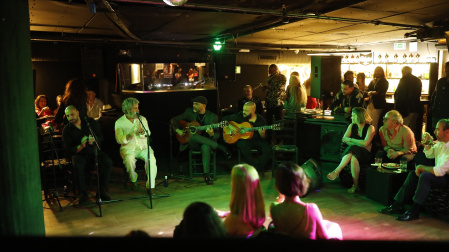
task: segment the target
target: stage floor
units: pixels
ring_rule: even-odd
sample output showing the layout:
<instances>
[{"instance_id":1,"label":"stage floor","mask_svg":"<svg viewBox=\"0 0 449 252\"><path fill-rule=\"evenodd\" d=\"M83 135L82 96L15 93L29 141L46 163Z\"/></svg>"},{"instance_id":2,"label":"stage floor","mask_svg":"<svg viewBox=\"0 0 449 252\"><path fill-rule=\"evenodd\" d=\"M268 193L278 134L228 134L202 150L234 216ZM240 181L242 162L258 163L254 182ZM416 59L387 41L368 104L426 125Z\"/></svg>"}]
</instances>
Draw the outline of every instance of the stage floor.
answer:
<instances>
[{"instance_id":1,"label":"stage floor","mask_svg":"<svg viewBox=\"0 0 449 252\"><path fill-rule=\"evenodd\" d=\"M76 208L76 203L60 197L62 212L56 202L43 201L46 233L46 237L123 237L133 230L139 230L144 231L154 238L172 238L174 228L181 221L184 209L191 203L197 201L206 202L218 210L228 210L230 195L230 172L220 172L214 185L206 185L201 177L195 177L191 180L183 178L175 178L169 179L169 184L166 188L160 179L156 181L158 185L152 192L160 196L169 196L152 199L152 205L144 189L144 182L140 183L141 190L125 189L120 181L121 168L114 168L115 176L111 176L110 189L110 197L118 202L104 203L101 206L102 217L99 217L101 208L96 204ZM344 240L365 241L388 241L449 242L449 223L422 213L420 220L409 222L399 222L395 220L395 216L382 215L377 212L383 205L367 198L363 193L348 194L338 181L331 181L324 179L322 185L302 199L305 202L315 202L321 210L324 219L336 222L341 226ZM277 198L277 193L274 187L274 181L271 177L271 172L266 172L262 183L267 215L266 226L270 223L269 206ZM323 176L328 173L324 169Z\"/></svg>"}]
</instances>

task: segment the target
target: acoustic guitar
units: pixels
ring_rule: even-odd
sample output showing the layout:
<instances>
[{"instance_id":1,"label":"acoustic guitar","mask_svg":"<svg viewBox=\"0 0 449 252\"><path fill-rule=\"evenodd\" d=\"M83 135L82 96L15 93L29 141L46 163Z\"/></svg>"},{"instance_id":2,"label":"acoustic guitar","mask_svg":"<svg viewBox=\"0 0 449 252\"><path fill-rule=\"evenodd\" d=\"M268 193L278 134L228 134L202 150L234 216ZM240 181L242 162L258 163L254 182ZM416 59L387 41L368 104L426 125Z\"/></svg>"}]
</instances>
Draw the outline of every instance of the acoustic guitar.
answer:
<instances>
[{"instance_id":1,"label":"acoustic guitar","mask_svg":"<svg viewBox=\"0 0 449 252\"><path fill-rule=\"evenodd\" d=\"M183 135L176 134L177 139L181 144L188 143L190 139L190 137L194 134L201 134L203 130L205 130L211 127L214 128L222 128L227 126L228 122L227 121L223 121L219 123L208 125L201 125L196 121L189 122L181 120L177 122L179 123L178 124L183 131Z\"/></svg>"},{"instance_id":2,"label":"acoustic guitar","mask_svg":"<svg viewBox=\"0 0 449 252\"><path fill-rule=\"evenodd\" d=\"M227 127L226 125L223 129L223 138L225 142L229 144L233 144L239 140L240 139L250 139L254 136L254 131L265 129L266 130L281 130L282 126L281 124L274 124L269 126L265 126L253 127L252 123L246 122L242 122L244 123L239 124L233 121L232 120ZM229 125L232 125L235 129L233 132L230 128Z\"/></svg>"}]
</instances>

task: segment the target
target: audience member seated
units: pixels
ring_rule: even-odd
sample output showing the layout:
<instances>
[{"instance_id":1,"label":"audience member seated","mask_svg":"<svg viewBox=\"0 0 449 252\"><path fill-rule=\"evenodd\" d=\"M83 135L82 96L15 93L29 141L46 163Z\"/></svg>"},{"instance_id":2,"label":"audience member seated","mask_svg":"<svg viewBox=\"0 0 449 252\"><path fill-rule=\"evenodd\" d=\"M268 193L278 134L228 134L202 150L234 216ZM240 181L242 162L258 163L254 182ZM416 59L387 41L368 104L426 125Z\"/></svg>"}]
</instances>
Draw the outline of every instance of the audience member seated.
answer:
<instances>
[{"instance_id":1,"label":"audience member seated","mask_svg":"<svg viewBox=\"0 0 449 252\"><path fill-rule=\"evenodd\" d=\"M289 84L286 91L286 98L284 102L284 109L286 110L286 114L285 117L288 118L294 118L296 114L300 112L301 108L305 108L307 103L307 94L305 89L301 84L298 76L292 75L289 80Z\"/></svg>"},{"instance_id":2,"label":"audience member seated","mask_svg":"<svg viewBox=\"0 0 449 252\"><path fill-rule=\"evenodd\" d=\"M47 106L47 97L44 95L39 95L35 100L35 111L38 117L52 116L53 114L52 110ZM43 128L44 127L48 126L48 123L52 121L51 118L49 118L43 123L41 124ZM41 123L43 121L42 119Z\"/></svg>"},{"instance_id":3,"label":"audience member seated","mask_svg":"<svg viewBox=\"0 0 449 252\"><path fill-rule=\"evenodd\" d=\"M417 150L414 134L408 126L403 125L403 119L400 113L396 110L392 110L387 112L383 120L384 124L379 130L380 139L383 149L376 153L376 157L381 157L383 163L398 163L402 160L406 160L407 162L412 161Z\"/></svg>"},{"instance_id":4,"label":"audience member seated","mask_svg":"<svg viewBox=\"0 0 449 252\"><path fill-rule=\"evenodd\" d=\"M335 170L328 174L327 178L334 181L339 175L342 169L346 168L346 165L350 164L351 172L353 180L353 185L348 191L349 193L353 193L359 189L359 185L358 181L361 167L361 164L366 164L371 162L372 154L371 156L372 141L375 134L375 130L371 123L372 120L365 109L357 107L353 109L351 118L352 122L348 127L342 139L343 146L347 146L342 155L342 160Z\"/></svg>"},{"instance_id":5,"label":"audience member seated","mask_svg":"<svg viewBox=\"0 0 449 252\"><path fill-rule=\"evenodd\" d=\"M87 107L87 116L95 119L99 119L101 115L101 111L103 107L104 104L103 101L98 98L96 98L96 94L95 90L91 87L87 87L86 91L87 99L86 105Z\"/></svg>"},{"instance_id":6,"label":"audience member seated","mask_svg":"<svg viewBox=\"0 0 449 252\"><path fill-rule=\"evenodd\" d=\"M302 168L296 164L292 163L285 163L278 166L276 172L275 185L277 190L285 197L283 202L272 203L270 207L270 212L273 223L275 233L284 234L296 238L310 239L314 240L321 239L335 239L342 240L343 238L340 226L336 223L324 220L318 206L314 203L305 203L301 201L300 197L306 194L309 186L309 180Z\"/></svg>"},{"instance_id":7,"label":"audience member seated","mask_svg":"<svg viewBox=\"0 0 449 252\"><path fill-rule=\"evenodd\" d=\"M238 100L238 110L237 112L243 111L243 105L249 101L250 101L254 102L256 105L256 113L262 115L263 115L264 111L264 109L260 98L256 96L253 95L253 90L251 86L250 85L246 85L243 89L244 96Z\"/></svg>"},{"instance_id":8,"label":"audience member seated","mask_svg":"<svg viewBox=\"0 0 449 252\"><path fill-rule=\"evenodd\" d=\"M265 230L264 224L265 220L265 205L261 185L257 171L254 167L247 164L239 164L234 166L231 172L231 187L230 210L231 211L221 214L221 217L226 217L224 223L230 236L235 237L241 237L245 238L252 237Z\"/></svg>"},{"instance_id":9,"label":"audience member seated","mask_svg":"<svg viewBox=\"0 0 449 252\"><path fill-rule=\"evenodd\" d=\"M341 89L335 96L330 108L335 114L340 115L346 115L349 117L351 110L355 107L363 107L363 95L359 89L354 87L354 83L346 79L341 85Z\"/></svg>"},{"instance_id":10,"label":"audience member seated","mask_svg":"<svg viewBox=\"0 0 449 252\"><path fill-rule=\"evenodd\" d=\"M189 205L185 210L180 224L175 227L173 234L173 238L184 238L192 239L190 238L211 239L224 238L228 236L226 228L221 218L217 214L217 213L211 206L206 203L202 202L194 202Z\"/></svg>"},{"instance_id":11,"label":"audience member seated","mask_svg":"<svg viewBox=\"0 0 449 252\"><path fill-rule=\"evenodd\" d=\"M394 198L394 203L386 208L380 210L381 213L386 214L403 214L395 219L401 221L411 221L419 218L421 207L425 202L429 193L432 188L446 188L449 184L449 119L442 119L437 122L437 127L434 133L438 141L434 141L428 132L424 133L422 137L422 142L424 146L423 152L428 159L435 159L435 165L427 165L419 164L414 171L410 171L404 183L397 193ZM413 203L409 211L405 211L405 205L409 200L413 200Z\"/></svg>"}]
</instances>

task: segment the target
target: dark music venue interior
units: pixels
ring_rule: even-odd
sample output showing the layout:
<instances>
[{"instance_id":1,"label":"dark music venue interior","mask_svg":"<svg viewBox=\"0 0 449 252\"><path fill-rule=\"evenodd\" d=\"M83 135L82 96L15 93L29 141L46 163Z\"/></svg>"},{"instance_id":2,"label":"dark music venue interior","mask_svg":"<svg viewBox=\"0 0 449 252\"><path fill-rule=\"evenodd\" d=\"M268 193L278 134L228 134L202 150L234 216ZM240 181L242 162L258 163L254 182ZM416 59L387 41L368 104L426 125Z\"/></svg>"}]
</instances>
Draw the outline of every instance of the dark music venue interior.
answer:
<instances>
[{"instance_id":1,"label":"dark music venue interior","mask_svg":"<svg viewBox=\"0 0 449 252\"><path fill-rule=\"evenodd\" d=\"M445 76L445 63L449 61L448 49L449 29L449 2L445 0L422 1L372 0L132 0L20 0L0 2L1 22L1 126L0 221L2 241L19 246L51 249L51 244L58 244L59 249L145 248L193 249L201 248L215 250L249 244L261 249L274 249L280 246L305 246L318 249L407 248L449 246L449 188L431 189L418 220L397 222L395 215L380 214L379 210L392 204L396 193L408 175L392 163L376 165L374 160L359 169L359 191L347 193L353 182L349 164L334 181L326 177L340 164L342 139L351 120L351 114L337 115L328 108L340 90L344 72L351 71L364 74L366 86L373 80L375 67L382 67L389 84L381 117L394 108L395 92L402 76L401 69L409 65L422 84L415 138L419 153L422 132L433 133L430 103L438 80ZM198 242L174 238L172 234L183 218L184 210L193 202L205 202L220 214L228 212L231 195L231 171L235 165L244 162L236 144L225 141L227 124L217 126L218 144L225 146L233 154L229 160L221 151L214 151L211 165L212 185L204 182L201 158L181 149L170 119L192 107L192 98L202 96L207 99L207 109L221 118L239 112L238 102L246 85L252 86L254 97L259 97L264 107L262 116L267 117L267 91L263 86L270 76L269 67L273 63L287 80L297 71L301 85L309 79L311 84L308 96L318 101L317 107L297 109L288 138L282 143L286 151L279 154L274 140L288 126L267 128L273 148L267 165L259 173L266 214L264 226L268 229L272 220L269 208L279 195L275 185L276 164L280 159L293 160L304 169L310 182L309 189L301 201L318 205L324 219L340 224L343 240L300 240L267 234L260 237L219 239L202 239ZM67 82L76 78L82 80L103 103L97 122L104 138L100 149L112 159L108 193L110 201L95 200L99 180L98 161L86 166L85 175L91 204L80 205L77 184L62 136L62 128L54 123L55 114L40 116L31 110L33 101L40 95L45 95L48 107L53 111L58 107L57 97L64 94ZM157 172L154 188L146 189L143 162L137 160L138 181L134 184L130 182L115 135L115 122L123 115L122 102L130 97L139 99L139 114L148 120L149 142L156 158ZM254 150L254 161L261 159ZM377 134L372 140L381 143Z\"/></svg>"}]
</instances>

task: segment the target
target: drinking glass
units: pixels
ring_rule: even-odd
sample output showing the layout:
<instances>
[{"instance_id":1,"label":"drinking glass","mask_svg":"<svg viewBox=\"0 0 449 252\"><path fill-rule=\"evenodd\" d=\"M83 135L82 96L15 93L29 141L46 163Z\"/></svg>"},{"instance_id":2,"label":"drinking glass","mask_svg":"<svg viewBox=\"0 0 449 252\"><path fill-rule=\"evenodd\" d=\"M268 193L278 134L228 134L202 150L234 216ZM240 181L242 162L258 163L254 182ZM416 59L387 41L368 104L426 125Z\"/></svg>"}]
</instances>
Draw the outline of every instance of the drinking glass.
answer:
<instances>
[{"instance_id":1,"label":"drinking glass","mask_svg":"<svg viewBox=\"0 0 449 252\"><path fill-rule=\"evenodd\" d=\"M375 159L375 163L380 170L381 168L382 162L382 158L378 157L376 158Z\"/></svg>"},{"instance_id":2,"label":"drinking glass","mask_svg":"<svg viewBox=\"0 0 449 252\"><path fill-rule=\"evenodd\" d=\"M400 160L400 168L401 172L406 172L407 170L407 160Z\"/></svg>"}]
</instances>

